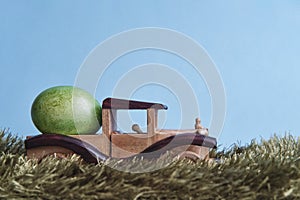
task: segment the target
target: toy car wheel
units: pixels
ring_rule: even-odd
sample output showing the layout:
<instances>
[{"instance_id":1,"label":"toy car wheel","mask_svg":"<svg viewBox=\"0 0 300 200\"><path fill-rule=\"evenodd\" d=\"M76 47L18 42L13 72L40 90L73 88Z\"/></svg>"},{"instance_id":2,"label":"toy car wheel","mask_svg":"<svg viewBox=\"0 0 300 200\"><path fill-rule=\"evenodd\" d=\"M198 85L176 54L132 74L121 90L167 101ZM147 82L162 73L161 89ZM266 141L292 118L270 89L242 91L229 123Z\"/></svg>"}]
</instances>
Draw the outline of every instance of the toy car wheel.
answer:
<instances>
[{"instance_id":1,"label":"toy car wheel","mask_svg":"<svg viewBox=\"0 0 300 200\"><path fill-rule=\"evenodd\" d=\"M179 156L180 159L187 159L195 162L200 159L200 156L194 152L190 151L185 151L179 154Z\"/></svg>"},{"instance_id":2,"label":"toy car wheel","mask_svg":"<svg viewBox=\"0 0 300 200\"><path fill-rule=\"evenodd\" d=\"M55 153L47 155L48 158L49 156L52 157L59 159L65 159L71 156L67 155L69 154L59 153Z\"/></svg>"},{"instance_id":3,"label":"toy car wheel","mask_svg":"<svg viewBox=\"0 0 300 200\"><path fill-rule=\"evenodd\" d=\"M64 153L62 153L56 152L58 153L53 153L47 154L42 157L38 160L39 163L43 161L45 159L49 157L51 157L57 159L64 159L68 158L69 155Z\"/></svg>"},{"instance_id":4,"label":"toy car wheel","mask_svg":"<svg viewBox=\"0 0 300 200\"><path fill-rule=\"evenodd\" d=\"M71 156L75 154L69 154L57 152L53 153L51 153L46 155L41 158L40 158L38 162L40 163L41 162L48 157L50 157L60 160L67 159L71 157ZM83 160L81 156L80 156L78 160L79 163L83 162ZM78 154L75 155L79 156Z\"/></svg>"}]
</instances>

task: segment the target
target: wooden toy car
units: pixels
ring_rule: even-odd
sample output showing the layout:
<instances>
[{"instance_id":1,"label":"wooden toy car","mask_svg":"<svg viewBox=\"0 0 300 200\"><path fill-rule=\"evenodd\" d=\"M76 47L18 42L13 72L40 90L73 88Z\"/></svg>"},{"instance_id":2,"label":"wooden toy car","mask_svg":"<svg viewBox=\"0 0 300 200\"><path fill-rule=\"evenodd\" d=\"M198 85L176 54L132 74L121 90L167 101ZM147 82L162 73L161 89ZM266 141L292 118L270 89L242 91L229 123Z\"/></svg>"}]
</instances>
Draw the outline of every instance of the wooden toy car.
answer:
<instances>
[{"instance_id":1,"label":"wooden toy car","mask_svg":"<svg viewBox=\"0 0 300 200\"><path fill-rule=\"evenodd\" d=\"M42 134L35 136L29 136L25 141L25 145L28 158L36 158L40 160L47 156L52 155L59 157L64 157L73 154L78 154L85 162L93 163L110 158L127 158L135 156L141 156L152 159L157 158L168 151L176 151L180 157L186 157L193 160L200 159L204 159L208 158L209 148L216 148L216 139L208 136L208 130L202 127L199 118L196 119L195 129L186 130L169 130L157 128L157 120L158 110L166 110L168 107L162 104L112 98L106 98L102 104L102 134L86 135L73 135L49 134ZM142 132L137 124L132 125L133 133L121 133L117 131L117 110L147 110L147 133Z\"/></svg>"}]
</instances>

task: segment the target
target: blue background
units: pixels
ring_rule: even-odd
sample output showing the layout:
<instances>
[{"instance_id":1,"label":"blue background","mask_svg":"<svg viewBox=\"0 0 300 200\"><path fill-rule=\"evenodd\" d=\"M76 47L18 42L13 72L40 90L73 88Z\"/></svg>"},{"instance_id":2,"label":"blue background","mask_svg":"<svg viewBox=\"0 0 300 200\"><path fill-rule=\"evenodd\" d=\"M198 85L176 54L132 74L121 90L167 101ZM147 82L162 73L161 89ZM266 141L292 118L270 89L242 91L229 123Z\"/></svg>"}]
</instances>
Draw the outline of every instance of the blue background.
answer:
<instances>
[{"instance_id":1,"label":"blue background","mask_svg":"<svg viewBox=\"0 0 300 200\"><path fill-rule=\"evenodd\" d=\"M0 0L0 128L7 128L16 133L23 136L36 134L37 130L31 122L30 111L31 105L35 97L42 91L47 88L58 85L73 85L77 73L81 64L92 49L101 42L113 35L133 28L152 27L159 27L172 29L188 35L204 47L217 66L224 83L227 99L227 113L223 130L219 138L219 144L227 146L235 142L248 143L253 139L268 138L275 133L282 135L288 132L294 135L299 135L300 83L299 79L300 69L299 62L300 42L300 2L295 0L277 1L136 1L89 1L64 0L42 1L35 0L21 1L8 1ZM118 61L120 65L132 66L153 61L159 62L163 56L165 61L171 65L182 61L169 55L159 54L145 51L139 54L150 54L144 61L138 53L126 56ZM204 92L203 102L199 103L201 107L201 117L205 126L209 124L211 107L206 89L201 86ZM97 99L101 102L105 96L109 95L109 91L97 91ZM145 96L145 100L157 100L162 94L158 92L151 96ZM135 96L142 98L143 90ZM171 111L176 115L177 109ZM173 67L180 72L181 68ZM170 126L176 125L168 122Z\"/></svg>"}]
</instances>

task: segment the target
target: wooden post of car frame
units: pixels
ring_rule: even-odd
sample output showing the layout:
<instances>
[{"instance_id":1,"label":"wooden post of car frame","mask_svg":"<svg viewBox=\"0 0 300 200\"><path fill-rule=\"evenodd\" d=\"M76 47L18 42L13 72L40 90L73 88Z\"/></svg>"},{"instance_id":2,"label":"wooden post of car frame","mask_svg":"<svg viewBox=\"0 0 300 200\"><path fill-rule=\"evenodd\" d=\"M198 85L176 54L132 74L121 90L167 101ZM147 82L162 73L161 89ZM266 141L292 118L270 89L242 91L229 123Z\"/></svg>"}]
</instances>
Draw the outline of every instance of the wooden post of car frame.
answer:
<instances>
[{"instance_id":1,"label":"wooden post of car frame","mask_svg":"<svg viewBox=\"0 0 300 200\"><path fill-rule=\"evenodd\" d=\"M117 123L116 125L117 117L117 113L116 109L110 109L104 108L106 109L102 109L102 120L103 118L102 127L102 131L105 136L105 148L104 146L105 151L102 153L104 153L109 156L111 156L111 151L112 153L111 146L111 136L112 132L116 130L117 128L116 129Z\"/></svg>"},{"instance_id":2,"label":"wooden post of car frame","mask_svg":"<svg viewBox=\"0 0 300 200\"><path fill-rule=\"evenodd\" d=\"M148 136L147 134L148 140L148 145L151 145L155 139L155 134L157 127L157 118L158 110L154 108L148 108L147 111L147 130Z\"/></svg>"}]
</instances>

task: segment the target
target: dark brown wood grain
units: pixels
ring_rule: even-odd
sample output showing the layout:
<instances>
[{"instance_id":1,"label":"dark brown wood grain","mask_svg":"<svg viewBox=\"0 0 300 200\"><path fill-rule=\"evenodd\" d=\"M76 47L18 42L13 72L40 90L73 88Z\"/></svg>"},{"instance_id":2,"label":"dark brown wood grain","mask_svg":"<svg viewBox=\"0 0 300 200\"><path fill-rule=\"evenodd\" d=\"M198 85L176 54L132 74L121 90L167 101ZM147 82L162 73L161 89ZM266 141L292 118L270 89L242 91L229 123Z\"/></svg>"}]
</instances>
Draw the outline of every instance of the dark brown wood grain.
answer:
<instances>
[{"instance_id":1,"label":"dark brown wood grain","mask_svg":"<svg viewBox=\"0 0 300 200\"><path fill-rule=\"evenodd\" d=\"M102 106L102 108L105 109L147 109L151 108L158 109L163 109L165 110L169 108L165 105L159 103L155 103L138 101L121 99L113 98L107 98L103 101Z\"/></svg>"}]
</instances>

